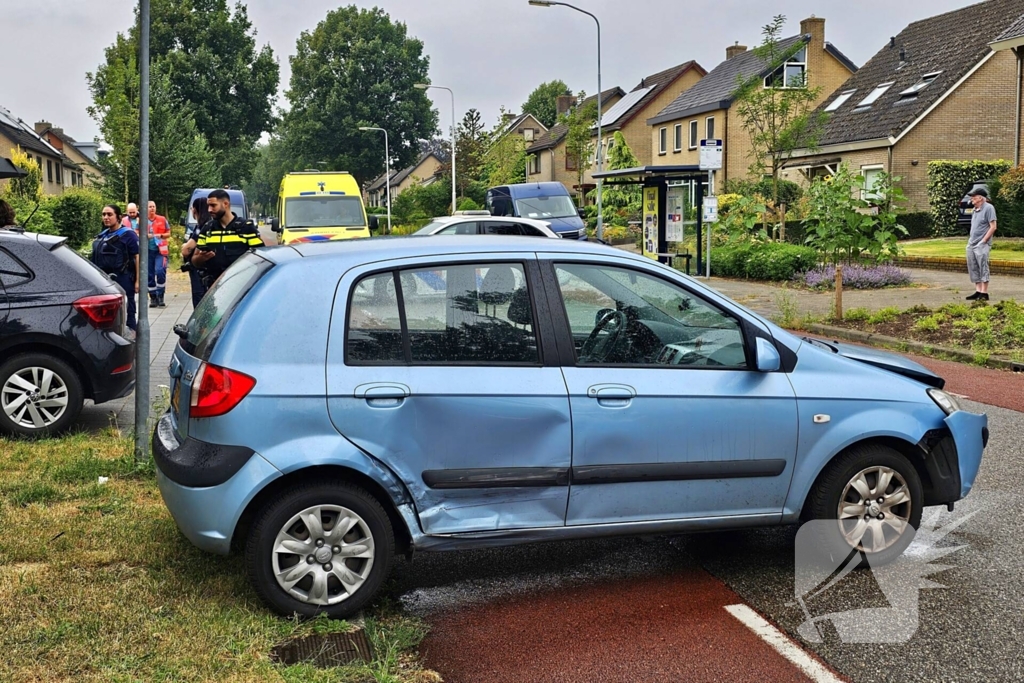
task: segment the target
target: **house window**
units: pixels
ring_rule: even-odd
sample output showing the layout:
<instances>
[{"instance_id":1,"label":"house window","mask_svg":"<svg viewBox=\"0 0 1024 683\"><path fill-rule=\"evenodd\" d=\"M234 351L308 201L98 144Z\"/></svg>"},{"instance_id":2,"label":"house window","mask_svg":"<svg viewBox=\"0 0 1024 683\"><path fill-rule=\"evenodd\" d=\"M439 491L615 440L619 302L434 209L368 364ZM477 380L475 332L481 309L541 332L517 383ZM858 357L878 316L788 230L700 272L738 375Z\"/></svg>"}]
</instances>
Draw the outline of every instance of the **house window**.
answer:
<instances>
[{"instance_id":1,"label":"house window","mask_svg":"<svg viewBox=\"0 0 1024 683\"><path fill-rule=\"evenodd\" d=\"M864 179L861 196L864 201L870 202L874 202L882 198L882 194L878 190L878 185L884 170L883 165L875 165L871 166L861 166L861 173Z\"/></svg>"},{"instance_id":2,"label":"house window","mask_svg":"<svg viewBox=\"0 0 1024 683\"><path fill-rule=\"evenodd\" d=\"M836 99L825 108L824 112L832 112L838 110L843 104L849 100L856 91L855 89L842 92Z\"/></svg>"},{"instance_id":3,"label":"house window","mask_svg":"<svg viewBox=\"0 0 1024 683\"><path fill-rule=\"evenodd\" d=\"M565 170L574 171L578 170L577 157L573 154L566 152L565 157Z\"/></svg>"},{"instance_id":4,"label":"house window","mask_svg":"<svg viewBox=\"0 0 1024 683\"><path fill-rule=\"evenodd\" d=\"M56 167L56 182L59 184L63 184L63 179L62 166L60 162L57 162Z\"/></svg>"},{"instance_id":5,"label":"house window","mask_svg":"<svg viewBox=\"0 0 1024 683\"><path fill-rule=\"evenodd\" d=\"M663 127L659 129L659 155L665 155L667 151L667 127Z\"/></svg>"},{"instance_id":6,"label":"house window","mask_svg":"<svg viewBox=\"0 0 1024 683\"><path fill-rule=\"evenodd\" d=\"M900 100L905 100L915 98L921 90L925 88L935 80L942 72L934 72L932 73L926 74L915 84L900 93Z\"/></svg>"},{"instance_id":7,"label":"house window","mask_svg":"<svg viewBox=\"0 0 1024 683\"><path fill-rule=\"evenodd\" d=\"M54 179L53 176L53 167L52 160L47 159L46 163L47 169L47 174L48 182L52 183Z\"/></svg>"},{"instance_id":8,"label":"house window","mask_svg":"<svg viewBox=\"0 0 1024 683\"><path fill-rule=\"evenodd\" d=\"M534 140L535 133L535 129L528 128L523 130L523 134L525 141L530 142Z\"/></svg>"},{"instance_id":9,"label":"house window","mask_svg":"<svg viewBox=\"0 0 1024 683\"><path fill-rule=\"evenodd\" d=\"M682 123L674 125L674 151L679 153L682 149Z\"/></svg>"},{"instance_id":10,"label":"house window","mask_svg":"<svg viewBox=\"0 0 1024 683\"><path fill-rule=\"evenodd\" d=\"M692 120L689 124L689 149L696 149L698 145L698 120Z\"/></svg>"},{"instance_id":11,"label":"house window","mask_svg":"<svg viewBox=\"0 0 1024 683\"><path fill-rule=\"evenodd\" d=\"M807 49L805 45L777 69L764 78L764 88L801 88L806 86L806 65Z\"/></svg>"},{"instance_id":12,"label":"house window","mask_svg":"<svg viewBox=\"0 0 1024 683\"><path fill-rule=\"evenodd\" d=\"M877 86L862 100L858 103L855 111L862 111L869 108L883 95L890 89L893 84L891 81Z\"/></svg>"},{"instance_id":13,"label":"house window","mask_svg":"<svg viewBox=\"0 0 1024 683\"><path fill-rule=\"evenodd\" d=\"M706 120L706 139L711 140L715 139L715 121L714 117L708 117Z\"/></svg>"},{"instance_id":14,"label":"house window","mask_svg":"<svg viewBox=\"0 0 1024 683\"><path fill-rule=\"evenodd\" d=\"M530 157L530 174L537 174L541 172L541 158L539 154L535 154Z\"/></svg>"}]
</instances>

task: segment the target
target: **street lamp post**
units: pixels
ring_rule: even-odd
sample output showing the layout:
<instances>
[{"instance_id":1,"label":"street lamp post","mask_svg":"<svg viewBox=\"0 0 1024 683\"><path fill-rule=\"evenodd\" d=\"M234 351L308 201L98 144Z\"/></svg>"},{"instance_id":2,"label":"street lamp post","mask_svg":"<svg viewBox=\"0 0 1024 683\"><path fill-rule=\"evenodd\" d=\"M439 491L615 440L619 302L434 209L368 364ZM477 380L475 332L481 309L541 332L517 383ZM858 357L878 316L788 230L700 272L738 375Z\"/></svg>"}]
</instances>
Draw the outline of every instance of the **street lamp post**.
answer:
<instances>
[{"instance_id":1,"label":"street lamp post","mask_svg":"<svg viewBox=\"0 0 1024 683\"><path fill-rule=\"evenodd\" d=\"M422 90L432 89L438 89L447 90L451 97L452 116L451 141L451 171L452 193L452 213L454 214L457 209L456 174L456 118L454 94L451 88L421 83L413 86Z\"/></svg>"},{"instance_id":2,"label":"street lamp post","mask_svg":"<svg viewBox=\"0 0 1024 683\"><path fill-rule=\"evenodd\" d=\"M563 6L579 12L589 16L595 21L597 28L597 136L596 157L598 174L603 170L602 130L601 73L601 34L600 23L597 17L592 13L568 3L551 0L529 0L529 5L541 7ZM597 239L603 239L603 232L602 199L603 179L597 177Z\"/></svg>"},{"instance_id":3,"label":"street lamp post","mask_svg":"<svg viewBox=\"0 0 1024 683\"><path fill-rule=\"evenodd\" d=\"M384 128L367 126L358 128L361 131L380 131L384 133L385 145L385 160L386 164L385 177L387 204L387 233L390 234L392 229L391 220L391 203L390 182L391 178L390 169L390 156L387 131Z\"/></svg>"}]
</instances>

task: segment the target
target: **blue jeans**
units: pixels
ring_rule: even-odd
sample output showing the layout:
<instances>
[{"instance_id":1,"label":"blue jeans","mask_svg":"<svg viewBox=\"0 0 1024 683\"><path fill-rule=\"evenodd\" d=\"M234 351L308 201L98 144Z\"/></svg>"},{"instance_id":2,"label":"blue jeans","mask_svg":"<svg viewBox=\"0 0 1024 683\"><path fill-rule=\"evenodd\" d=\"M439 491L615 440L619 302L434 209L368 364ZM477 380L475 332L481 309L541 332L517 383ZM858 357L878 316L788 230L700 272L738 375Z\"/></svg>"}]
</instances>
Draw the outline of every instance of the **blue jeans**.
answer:
<instances>
[{"instance_id":1,"label":"blue jeans","mask_svg":"<svg viewBox=\"0 0 1024 683\"><path fill-rule=\"evenodd\" d=\"M137 327L136 316L135 283L133 274L125 273L110 276L125 292L127 299L126 324L128 328L134 331Z\"/></svg>"},{"instance_id":2,"label":"blue jeans","mask_svg":"<svg viewBox=\"0 0 1024 683\"><path fill-rule=\"evenodd\" d=\"M168 258L160 254L158 250L154 249L148 252L148 288L150 297L162 298L165 292L167 259Z\"/></svg>"}]
</instances>

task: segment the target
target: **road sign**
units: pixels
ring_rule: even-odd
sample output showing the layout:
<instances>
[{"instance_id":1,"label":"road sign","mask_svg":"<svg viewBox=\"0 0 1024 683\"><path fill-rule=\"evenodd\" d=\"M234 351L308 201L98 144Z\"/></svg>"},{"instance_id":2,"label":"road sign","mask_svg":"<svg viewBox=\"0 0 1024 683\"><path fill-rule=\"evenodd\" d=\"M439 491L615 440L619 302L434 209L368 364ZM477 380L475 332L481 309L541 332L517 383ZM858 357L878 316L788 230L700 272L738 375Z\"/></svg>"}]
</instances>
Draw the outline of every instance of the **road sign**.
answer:
<instances>
[{"instance_id":1,"label":"road sign","mask_svg":"<svg viewBox=\"0 0 1024 683\"><path fill-rule=\"evenodd\" d=\"M704 139L700 143L699 166L700 170L718 170L722 168L723 141L719 139Z\"/></svg>"},{"instance_id":2,"label":"road sign","mask_svg":"<svg viewBox=\"0 0 1024 683\"><path fill-rule=\"evenodd\" d=\"M717 196L708 196L703 198L703 220L704 224L717 222L718 218L718 200Z\"/></svg>"}]
</instances>

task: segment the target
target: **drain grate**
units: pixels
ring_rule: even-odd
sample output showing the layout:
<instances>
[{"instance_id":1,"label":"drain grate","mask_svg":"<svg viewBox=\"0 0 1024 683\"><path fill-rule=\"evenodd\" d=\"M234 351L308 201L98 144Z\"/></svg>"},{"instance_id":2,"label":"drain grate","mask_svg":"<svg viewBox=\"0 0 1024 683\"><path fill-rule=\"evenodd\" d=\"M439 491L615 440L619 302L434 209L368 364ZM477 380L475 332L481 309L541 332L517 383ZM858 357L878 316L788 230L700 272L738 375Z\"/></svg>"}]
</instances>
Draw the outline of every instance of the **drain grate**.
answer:
<instances>
[{"instance_id":1,"label":"drain grate","mask_svg":"<svg viewBox=\"0 0 1024 683\"><path fill-rule=\"evenodd\" d=\"M311 635L291 640L274 647L270 654L273 661L286 665L301 663L309 663L322 668L341 666L357 662L370 662L372 658L372 650L364 629L348 633L335 633L320 635Z\"/></svg>"}]
</instances>

